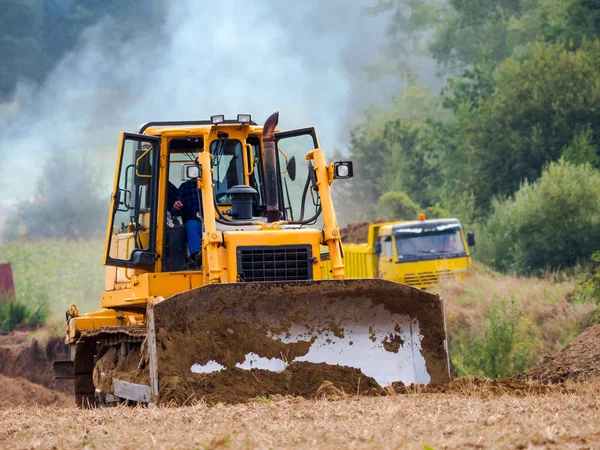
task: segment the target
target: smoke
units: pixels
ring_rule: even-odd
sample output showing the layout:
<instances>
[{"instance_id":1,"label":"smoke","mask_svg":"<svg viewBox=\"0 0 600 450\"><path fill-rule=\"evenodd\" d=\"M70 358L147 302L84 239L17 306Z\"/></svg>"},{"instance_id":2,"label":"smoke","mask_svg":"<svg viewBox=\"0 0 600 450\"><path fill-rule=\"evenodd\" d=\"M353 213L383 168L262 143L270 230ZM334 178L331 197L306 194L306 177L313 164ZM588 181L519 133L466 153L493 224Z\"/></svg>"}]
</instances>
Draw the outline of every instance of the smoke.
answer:
<instances>
[{"instance_id":1,"label":"smoke","mask_svg":"<svg viewBox=\"0 0 600 450\"><path fill-rule=\"evenodd\" d=\"M221 112L231 119L239 113L250 113L259 124L273 111L279 110L281 130L316 125L322 146L328 153L346 144L350 124L360 118L363 110L373 103L389 102L395 84L369 81L363 67L382 58L387 24L387 17L365 15L363 10L375 1L311 0L300 2L226 0L217 2L200 2L196 0L179 0L168 3L159 23L130 22L127 38L123 35L123 27L110 17L103 17L83 32L76 46L58 62L40 86L21 83L10 101L0 105L0 199L24 199L32 195L45 158L52 152L63 152L66 159L84 153L111 178L120 131L136 132L141 123L158 120L199 120Z\"/></svg>"}]
</instances>

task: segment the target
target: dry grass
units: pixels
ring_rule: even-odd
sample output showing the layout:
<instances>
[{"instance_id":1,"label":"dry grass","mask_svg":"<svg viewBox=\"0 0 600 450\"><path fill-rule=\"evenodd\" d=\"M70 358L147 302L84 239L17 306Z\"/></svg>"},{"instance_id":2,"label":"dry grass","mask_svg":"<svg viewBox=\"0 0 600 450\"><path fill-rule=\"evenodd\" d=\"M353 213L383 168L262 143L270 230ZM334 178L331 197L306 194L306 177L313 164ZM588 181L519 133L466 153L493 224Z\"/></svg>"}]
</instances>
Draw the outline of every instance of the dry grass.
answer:
<instances>
[{"instance_id":1,"label":"dry grass","mask_svg":"<svg viewBox=\"0 0 600 450\"><path fill-rule=\"evenodd\" d=\"M0 448L117 448L128 449L151 448L193 448L206 449L229 448L428 448L557 448L598 448L600 444L600 381L578 386L574 393L559 392L545 395L520 397L505 395L490 398L485 395L413 394L386 397L309 400L285 398L274 401L261 400L245 405L220 405L209 407L203 404L182 408L164 408L150 409L121 407L92 411L53 407L25 407L0 409Z\"/></svg>"},{"instance_id":2,"label":"dry grass","mask_svg":"<svg viewBox=\"0 0 600 450\"><path fill-rule=\"evenodd\" d=\"M448 280L438 288L445 301L447 317L447 326L452 338L458 336L463 331L480 332L485 324L488 311L493 302L505 301L510 304L511 309L517 309L521 311L518 327L522 337L530 340L531 345L536 347L536 355L538 360L561 349L589 326L591 317L596 308L594 303L579 303L572 301L570 297L574 290L573 280L549 276L545 278L520 278L513 275L505 275L494 272L477 262L466 281Z\"/></svg>"}]
</instances>

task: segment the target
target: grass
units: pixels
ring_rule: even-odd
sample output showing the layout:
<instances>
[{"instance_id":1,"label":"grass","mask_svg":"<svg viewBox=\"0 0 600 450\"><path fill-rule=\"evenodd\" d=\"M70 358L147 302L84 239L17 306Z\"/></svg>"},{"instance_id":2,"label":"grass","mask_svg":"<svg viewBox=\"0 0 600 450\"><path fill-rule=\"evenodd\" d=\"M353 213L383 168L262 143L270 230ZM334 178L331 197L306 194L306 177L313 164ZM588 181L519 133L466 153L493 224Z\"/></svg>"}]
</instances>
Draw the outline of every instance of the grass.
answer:
<instances>
[{"instance_id":1,"label":"grass","mask_svg":"<svg viewBox=\"0 0 600 450\"><path fill-rule=\"evenodd\" d=\"M0 409L0 448L85 448L108 449L153 448L159 449L300 448L392 448L396 449L453 448L548 448L552 449L595 448L600 445L600 410L597 405L600 383L582 385L570 392L560 391L542 395L534 394L520 397L506 394L497 395L413 394L382 397L306 400L298 398L279 398L269 403L258 401L249 404L208 406L202 403L183 408L135 408L119 407L89 411L78 411L72 408L48 407L17 407Z\"/></svg>"},{"instance_id":2,"label":"grass","mask_svg":"<svg viewBox=\"0 0 600 450\"><path fill-rule=\"evenodd\" d=\"M511 375L531 367L548 355L562 349L589 325L596 309L594 301L579 301L580 297L574 296L575 285L572 280L553 276L542 278L521 278L511 275L503 275L495 272L477 263L466 281L450 280L437 289L445 300L449 338L449 349L453 365L458 375L469 375L494 377Z\"/></svg>"},{"instance_id":3,"label":"grass","mask_svg":"<svg viewBox=\"0 0 600 450\"><path fill-rule=\"evenodd\" d=\"M50 240L43 240L38 242L18 241L6 243L0 247L0 262L10 262L12 266L16 295L19 302L34 311L47 305L49 312L49 318L56 321L64 319L64 314L71 304L76 303L82 313L97 309L104 284L104 269L102 264L103 248L103 241L99 240L88 241Z\"/></svg>"}]
</instances>

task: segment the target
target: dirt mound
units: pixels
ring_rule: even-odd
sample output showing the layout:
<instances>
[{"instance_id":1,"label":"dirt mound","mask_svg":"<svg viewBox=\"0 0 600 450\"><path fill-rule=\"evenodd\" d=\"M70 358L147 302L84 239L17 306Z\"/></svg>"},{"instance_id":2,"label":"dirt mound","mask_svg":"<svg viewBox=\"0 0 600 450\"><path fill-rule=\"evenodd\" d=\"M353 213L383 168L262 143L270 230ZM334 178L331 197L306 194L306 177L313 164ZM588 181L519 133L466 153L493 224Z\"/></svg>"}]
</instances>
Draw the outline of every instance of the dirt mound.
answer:
<instances>
[{"instance_id":1,"label":"dirt mound","mask_svg":"<svg viewBox=\"0 0 600 450\"><path fill-rule=\"evenodd\" d=\"M51 390L22 378L11 378L0 374L0 385L3 389L0 389L0 408L16 406L24 404L29 405L37 405L44 406L49 405L72 406L74 401L64 393Z\"/></svg>"},{"instance_id":2,"label":"dirt mound","mask_svg":"<svg viewBox=\"0 0 600 450\"><path fill-rule=\"evenodd\" d=\"M368 236L368 231L371 224L381 223L386 222L382 219L377 219L370 222L358 222L347 225L346 227L341 229L341 235L343 243L352 243L356 244L361 243L366 243Z\"/></svg>"},{"instance_id":3,"label":"dirt mound","mask_svg":"<svg viewBox=\"0 0 600 450\"><path fill-rule=\"evenodd\" d=\"M72 394L72 383L68 380L55 380L53 376L52 367L52 361L67 359L67 350L62 337L51 338L46 344L42 344L34 340L29 346L22 343L22 339L15 337L11 339L10 335L4 339L6 345L0 347L0 374L14 378L24 378L34 383L39 384L47 388L69 394ZM20 345L15 345L16 341Z\"/></svg>"},{"instance_id":4,"label":"dirt mound","mask_svg":"<svg viewBox=\"0 0 600 450\"><path fill-rule=\"evenodd\" d=\"M284 371L279 373L256 369L249 370L235 369L207 374L194 374L184 377L172 376L161 379L161 402L180 405L203 399L209 403L244 403L260 397L267 397L275 395L287 395L311 398L332 394L337 395L376 395L381 392L375 380L366 376L358 369L320 363L297 362L289 365Z\"/></svg>"},{"instance_id":5,"label":"dirt mound","mask_svg":"<svg viewBox=\"0 0 600 450\"><path fill-rule=\"evenodd\" d=\"M545 384L538 382L521 380L514 378L495 379L485 378L461 377L452 379L450 382L440 385L432 385L400 386L394 385L392 388L393 393L400 394L409 394L413 393L424 394L448 394L463 395L481 397L496 397L504 395L509 395L519 397L534 395L541 395L559 392L572 392L567 387ZM386 392L391 393L390 388Z\"/></svg>"},{"instance_id":6,"label":"dirt mound","mask_svg":"<svg viewBox=\"0 0 600 450\"><path fill-rule=\"evenodd\" d=\"M521 375L520 378L530 378L548 382L558 383L569 379L577 381L582 381L595 376L600 376L600 325L596 325L589 328L561 351L551 356L546 357L543 362Z\"/></svg>"}]
</instances>

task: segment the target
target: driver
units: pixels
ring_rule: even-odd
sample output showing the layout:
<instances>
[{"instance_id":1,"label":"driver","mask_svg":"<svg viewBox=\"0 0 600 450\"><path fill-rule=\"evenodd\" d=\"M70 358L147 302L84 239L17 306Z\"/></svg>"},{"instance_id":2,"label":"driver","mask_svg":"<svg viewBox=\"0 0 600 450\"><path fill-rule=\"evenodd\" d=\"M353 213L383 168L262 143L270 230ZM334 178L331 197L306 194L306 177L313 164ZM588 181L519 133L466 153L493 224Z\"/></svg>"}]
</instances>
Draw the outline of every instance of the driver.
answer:
<instances>
[{"instance_id":1,"label":"driver","mask_svg":"<svg viewBox=\"0 0 600 450\"><path fill-rule=\"evenodd\" d=\"M202 236L203 232L202 219L203 212L200 200L201 192L197 187L197 179L191 179L182 183L179 188L177 198L173 205L174 209L179 212L182 218L186 231L189 252L192 262L196 268L200 268L202 263L201 254Z\"/></svg>"}]
</instances>

